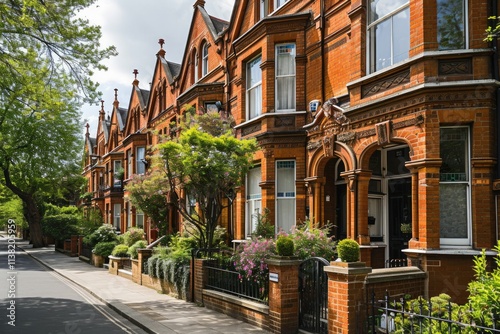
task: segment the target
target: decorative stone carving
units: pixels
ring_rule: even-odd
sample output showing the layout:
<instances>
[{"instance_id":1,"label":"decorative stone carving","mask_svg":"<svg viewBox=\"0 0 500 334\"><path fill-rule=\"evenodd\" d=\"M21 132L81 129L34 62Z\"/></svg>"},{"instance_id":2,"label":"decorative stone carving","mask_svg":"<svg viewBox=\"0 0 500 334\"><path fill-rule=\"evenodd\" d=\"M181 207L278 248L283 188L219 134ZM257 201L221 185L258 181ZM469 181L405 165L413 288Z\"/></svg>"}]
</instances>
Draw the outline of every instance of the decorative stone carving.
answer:
<instances>
[{"instance_id":1,"label":"decorative stone carving","mask_svg":"<svg viewBox=\"0 0 500 334\"><path fill-rule=\"evenodd\" d=\"M387 90L406 83L410 83L410 70L408 69L403 71L369 84L363 85L361 89L362 91L362 98L367 97Z\"/></svg>"},{"instance_id":2,"label":"decorative stone carving","mask_svg":"<svg viewBox=\"0 0 500 334\"><path fill-rule=\"evenodd\" d=\"M390 143L392 135L391 131L392 125L392 121L384 121L386 122L379 123L375 125L375 130L378 138L377 138L379 145L385 145Z\"/></svg>"},{"instance_id":3,"label":"decorative stone carving","mask_svg":"<svg viewBox=\"0 0 500 334\"><path fill-rule=\"evenodd\" d=\"M439 60L438 67L438 71L439 75L457 75L472 74L472 62L470 58L465 59L449 59Z\"/></svg>"}]
</instances>

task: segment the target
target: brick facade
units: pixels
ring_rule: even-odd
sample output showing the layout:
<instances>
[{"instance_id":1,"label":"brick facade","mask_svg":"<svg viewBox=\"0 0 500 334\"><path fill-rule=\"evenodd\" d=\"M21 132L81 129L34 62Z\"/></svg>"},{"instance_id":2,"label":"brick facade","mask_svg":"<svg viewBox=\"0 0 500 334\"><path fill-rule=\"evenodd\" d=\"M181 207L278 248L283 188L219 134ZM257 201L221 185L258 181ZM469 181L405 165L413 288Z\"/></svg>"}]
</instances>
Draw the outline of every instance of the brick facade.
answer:
<instances>
[{"instance_id":1,"label":"brick facade","mask_svg":"<svg viewBox=\"0 0 500 334\"><path fill-rule=\"evenodd\" d=\"M133 207L132 221L128 223L122 194L105 193L113 179L112 160L121 159L126 170L127 150L158 143L159 138L153 132L172 137L177 135L176 124L189 104L201 113L220 100L223 112L230 113L236 120L235 132L239 138L256 138L261 148L254 156L254 163L261 168L260 206L269 209L269 217L278 230L308 218L321 224L332 223L335 238L354 238L362 245L362 261L373 267L384 267L387 260L409 257L410 261L429 273L425 293L432 294L447 290L459 303L466 298L465 284L472 276L472 259L482 248L491 249L499 238L496 196L500 188L500 173L497 164L498 155L497 96L499 73L494 73L496 57L491 44L484 41L485 31L494 6L484 1L467 1L464 28L464 47L441 47L439 38L437 1L431 0L408 1L397 13L408 13L408 35L400 41L408 43L407 57L382 68L375 68L379 60L370 45L370 2L357 0L287 1L279 8L270 0L266 12L260 12L260 0L236 1L230 23L213 18L204 9L204 1L196 1L185 54L181 64L171 64L161 42L150 92L141 90L137 81L133 82L131 105L122 110L115 95L112 117L107 121L102 106L96 139L87 134L85 175L89 180L89 190L93 195L93 206L98 207L110 223L113 204L122 204L121 223L124 229L135 224ZM443 197L447 179L443 177L443 153L440 146L442 130L457 128L467 129L467 148L460 159L464 163L463 192L454 196L456 203L444 205L449 198ZM231 240L245 239L250 233L246 186L242 184L231 209L220 223L228 228ZM292 103L280 95L280 90L288 92L277 78L287 67L280 68L281 51L293 57L293 93ZM260 94L261 109L253 115L249 65L259 58ZM280 191L279 179L285 175L277 167L280 161L292 161L295 173L292 187ZM465 225L459 238L446 236L446 226ZM460 280L442 280L457 268L461 270ZM453 214L455 206L464 212L456 221L449 221L448 213ZM208 45L208 71L204 72L201 56ZM171 231L178 229L180 219L173 213ZM294 204L284 209L282 202L290 198ZM113 128L115 121L124 120L123 128ZM318 101L316 111L310 111L310 101ZM403 223L410 231L400 229Z\"/></svg>"}]
</instances>

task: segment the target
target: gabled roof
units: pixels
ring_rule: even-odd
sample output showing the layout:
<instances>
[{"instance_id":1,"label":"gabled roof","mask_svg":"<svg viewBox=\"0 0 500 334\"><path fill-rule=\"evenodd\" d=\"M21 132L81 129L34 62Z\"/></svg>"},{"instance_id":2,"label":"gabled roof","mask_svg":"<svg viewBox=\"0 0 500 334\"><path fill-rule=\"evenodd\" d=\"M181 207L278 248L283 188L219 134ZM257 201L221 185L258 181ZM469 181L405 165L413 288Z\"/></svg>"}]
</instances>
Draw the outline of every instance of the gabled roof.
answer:
<instances>
[{"instance_id":1,"label":"gabled roof","mask_svg":"<svg viewBox=\"0 0 500 334\"><path fill-rule=\"evenodd\" d=\"M117 119L119 128L121 132L123 132L125 127L128 113L128 108L121 108L119 107L117 111Z\"/></svg>"},{"instance_id":2,"label":"gabled roof","mask_svg":"<svg viewBox=\"0 0 500 334\"><path fill-rule=\"evenodd\" d=\"M178 76L180 72L181 68L180 64L168 61L162 56L157 57L159 58L166 74L169 85L172 85L175 80Z\"/></svg>"},{"instance_id":3,"label":"gabled roof","mask_svg":"<svg viewBox=\"0 0 500 334\"><path fill-rule=\"evenodd\" d=\"M217 40L223 31L229 26L229 22L215 17L208 14L204 7L198 5L197 8L199 11L204 21L214 40L214 41L218 41ZM195 12L193 15L193 21L194 19Z\"/></svg>"}]
</instances>

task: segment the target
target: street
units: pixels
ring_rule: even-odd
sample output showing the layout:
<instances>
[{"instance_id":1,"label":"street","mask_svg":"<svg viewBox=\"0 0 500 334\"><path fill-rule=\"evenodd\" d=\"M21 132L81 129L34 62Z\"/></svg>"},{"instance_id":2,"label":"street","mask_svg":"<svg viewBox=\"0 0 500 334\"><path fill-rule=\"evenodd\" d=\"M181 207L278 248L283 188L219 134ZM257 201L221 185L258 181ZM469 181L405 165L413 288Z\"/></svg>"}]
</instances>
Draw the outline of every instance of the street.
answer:
<instances>
[{"instance_id":1,"label":"street","mask_svg":"<svg viewBox=\"0 0 500 334\"><path fill-rule=\"evenodd\" d=\"M0 237L0 297L0 333L49 333L53 334L66 333L76 334L85 333L145 333L145 332L116 313L99 300L80 287L53 271L40 264L18 247L14 253L15 242L8 243L8 239Z\"/></svg>"}]
</instances>

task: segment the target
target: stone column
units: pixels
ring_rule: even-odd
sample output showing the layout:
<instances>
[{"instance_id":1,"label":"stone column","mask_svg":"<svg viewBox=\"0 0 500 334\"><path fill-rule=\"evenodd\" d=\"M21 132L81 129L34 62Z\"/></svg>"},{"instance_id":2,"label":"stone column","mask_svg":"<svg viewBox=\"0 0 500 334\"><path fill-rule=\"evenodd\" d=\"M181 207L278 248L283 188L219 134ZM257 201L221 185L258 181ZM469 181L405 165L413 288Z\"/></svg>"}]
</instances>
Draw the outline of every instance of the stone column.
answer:
<instances>
[{"instance_id":1,"label":"stone column","mask_svg":"<svg viewBox=\"0 0 500 334\"><path fill-rule=\"evenodd\" d=\"M355 334L360 327L364 325L366 312L365 307L365 281L366 277L373 269L366 266L364 262L354 262L350 263L340 262L331 262L331 265L324 267L324 271L328 274L328 330L329 334Z\"/></svg>"},{"instance_id":2,"label":"stone column","mask_svg":"<svg viewBox=\"0 0 500 334\"><path fill-rule=\"evenodd\" d=\"M266 260L269 268L270 277L269 284L269 317L270 321L269 328L272 333L289 334L298 332L299 324L299 266L302 261L295 257L280 257L276 256Z\"/></svg>"}]
</instances>

